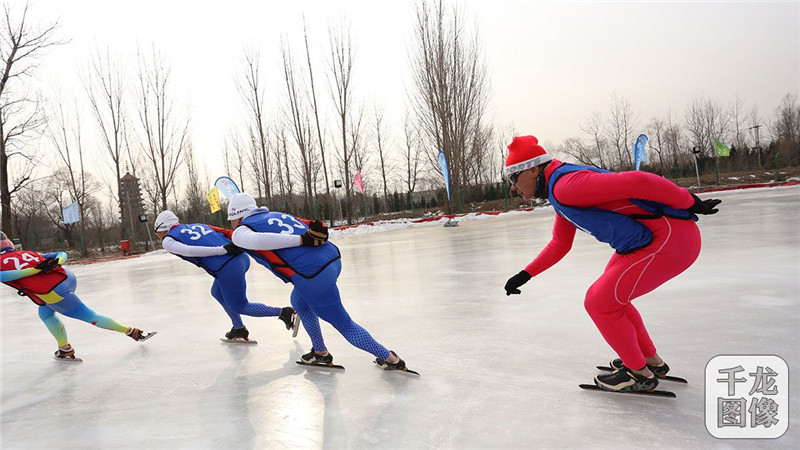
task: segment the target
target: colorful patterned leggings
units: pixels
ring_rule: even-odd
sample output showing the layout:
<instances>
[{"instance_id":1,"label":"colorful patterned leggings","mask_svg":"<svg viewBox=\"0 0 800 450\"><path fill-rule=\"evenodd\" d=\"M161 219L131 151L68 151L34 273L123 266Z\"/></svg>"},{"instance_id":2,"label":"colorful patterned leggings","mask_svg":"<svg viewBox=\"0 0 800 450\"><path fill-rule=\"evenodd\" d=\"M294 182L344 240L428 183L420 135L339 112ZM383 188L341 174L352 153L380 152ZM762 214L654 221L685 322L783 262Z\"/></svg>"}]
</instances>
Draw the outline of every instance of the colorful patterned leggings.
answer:
<instances>
[{"instance_id":1,"label":"colorful patterned leggings","mask_svg":"<svg viewBox=\"0 0 800 450\"><path fill-rule=\"evenodd\" d=\"M352 320L342 304L336 281L341 271L341 260L336 260L315 277L310 279L295 275L291 277L294 288L291 295L291 303L301 319L304 328L310 336L314 351L322 351L326 349L319 323L319 318L331 324L350 343L356 347L370 353L379 358L386 360L389 356L389 351L376 341L372 337L367 331Z\"/></svg>"},{"instance_id":2,"label":"colorful patterned leggings","mask_svg":"<svg viewBox=\"0 0 800 450\"><path fill-rule=\"evenodd\" d=\"M646 329L639 313L632 304L632 300L651 291L679 274L692 265L699 255L701 244L699 229L693 221L662 217L644 222L653 233L653 242L645 248L625 255L613 254L603 274L589 289L586 295L584 306L606 341L617 353L627 367L637 370L646 366L645 358L656 355L656 349Z\"/></svg>"},{"instance_id":3,"label":"colorful patterned leggings","mask_svg":"<svg viewBox=\"0 0 800 450\"><path fill-rule=\"evenodd\" d=\"M77 284L75 275L67 270L67 278L55 288L54 292L64 299L57 302L39 306L38 312L39 316L61 347L65 346L69 343L65 327L61 321L54 313L57 312L66 316L89 323L98 327L123 333L127 331L128 327L117 322L113 319L96 313L85 305L74 292Z\"/></svg>"}]
</instances>

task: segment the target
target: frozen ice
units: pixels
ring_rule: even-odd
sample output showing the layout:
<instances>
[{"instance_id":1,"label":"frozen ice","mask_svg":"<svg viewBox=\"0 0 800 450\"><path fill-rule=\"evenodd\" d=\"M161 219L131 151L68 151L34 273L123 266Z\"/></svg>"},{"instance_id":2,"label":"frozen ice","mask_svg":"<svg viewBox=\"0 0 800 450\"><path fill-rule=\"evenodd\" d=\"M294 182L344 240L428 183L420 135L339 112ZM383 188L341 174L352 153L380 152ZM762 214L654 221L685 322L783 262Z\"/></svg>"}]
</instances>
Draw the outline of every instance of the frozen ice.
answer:
<instances>
[{"instance_id":1,"label":"frozen ice","mask_svg":"<svg viewBox=\"0 0 800 450\"><path fill-rule=\"evenodd\" d=\"M350 315L422 376L379 370L370 355L349 345L333 328L323 322L326 343L344 372L307 369L294 363L311 345L303 330L295 340L276 318L243 318L258 346L234 346L218 341L231 324L209 292L212 279L197 267L166 253L102 264L70 266L79 279L77 293L88 306L125 324L160 333L144 343L67 318L62 318L82 364L63 364L51 359L56 346L30 302L2 286L2 448L11 448L479 448L631 448L636 447L705 448L798 447L800 297L800 186L700 194L723 199L719 214L700 218L704 250L690 270L636 302L661 355L671 364L673 374L687 378L690 385L660 384L677 393L677 399L646 398L582 391L576 385L591 382L597 366L615 357L583 309L584 292L602 271L612 249L579 232L572 250L560 263L522 287L523 295L507 297L502 288L506 280L532 260L551 237L552 209L463 221L455 229L432 224L367 234L352 232L334 237L342 252L344 268L338 284ZM713 356L721 354L777 354L790 366L791 425L783 438L769 441L716 440L706 431L704 421L704 366ZM248 274L249 299L276 306L288 305L290 287L254 263Z\"/></svg>"}]
</instances>

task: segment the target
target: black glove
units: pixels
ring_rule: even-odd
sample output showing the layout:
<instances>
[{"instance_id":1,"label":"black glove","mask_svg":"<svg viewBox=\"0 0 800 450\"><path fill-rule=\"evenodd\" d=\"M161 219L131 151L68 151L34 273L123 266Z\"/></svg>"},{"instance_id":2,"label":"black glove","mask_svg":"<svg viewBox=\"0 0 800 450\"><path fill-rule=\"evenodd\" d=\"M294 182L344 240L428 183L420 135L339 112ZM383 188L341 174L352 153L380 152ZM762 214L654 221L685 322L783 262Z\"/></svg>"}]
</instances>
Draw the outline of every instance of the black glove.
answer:
<instances>
[{"instance_id":1,"label":"black glove","mask_svg":"<svg viewBox=\"0 0 800 450\"><path fill-rule=\"evenodd\" d=\"M233 255L234 256L242 254L244 251L243 249L237 246L232 242L226 243L223 247L229 255Z\"/></svg>"},{"instance_id":2,"label":"black glove","mask_svg":"<svg viewBox=\"0 0 800 450\"><path fill-rule=\"evenodd\" d=\"M702 200L694 194L691 194L695 201L695 202L688 210L690 213L707 215L716 213L719 211L715 207L722 202L722 200L714 199Z\"/></svg>"},{"instance_id":3,"label":"black glove","mask_svg":"<svg viewBox=\"0 0 800 450\"><path fill-rule=\"evenodd\" d=\"M307 233L316 239L320 240L323 242L327 242L329 234L328 229L322 222L317 220L312 220L308 225L309 229Z\"/></svg>"},{"instance_id":4,"label":"black glove","mask_svg":"<svg viewBox=\"0 0 800 450\"><path fill-rule=\"evenodd\" d=\"M323 223L317 220L309 221L307 232L301 235L301 241L303 246L318 246L324 244L328 239L328 229Z\"/></svg>"},{"instance_id":5,"label":"black glove","mask_svg":"<svg viewBox=\"0 0 800 450\"><path fill-rule=\"evenodd\" d=\"M514 294L521 294L521 292L518 288L528 282L532 277L524 269L517 274L511 277L506 283L504 288L506 292L507 296Z\"/></svg>"},{"instance_id":6,"label":"black glove","mask_svg":"<svg viewBox=\"0 0 800 450\"><path fill-rule=\"evenodd\" d=\"M42 272L40 273L47 273L53 270L59 266L58 260L55 258L46 258L34 267Z\"/></svg>"},{"instance_id":7,"label":"black glove","mask_svg":"<svg viewBox=\"0 0 800 450\"><path fill-rule=\"evenodd\" d=\"M300 234L302 246L318 246L324 244L326 240L318 239L312 235L313 231L309 229L310 230L305 233L301 235Z\"/></svg>"}]
</instances>

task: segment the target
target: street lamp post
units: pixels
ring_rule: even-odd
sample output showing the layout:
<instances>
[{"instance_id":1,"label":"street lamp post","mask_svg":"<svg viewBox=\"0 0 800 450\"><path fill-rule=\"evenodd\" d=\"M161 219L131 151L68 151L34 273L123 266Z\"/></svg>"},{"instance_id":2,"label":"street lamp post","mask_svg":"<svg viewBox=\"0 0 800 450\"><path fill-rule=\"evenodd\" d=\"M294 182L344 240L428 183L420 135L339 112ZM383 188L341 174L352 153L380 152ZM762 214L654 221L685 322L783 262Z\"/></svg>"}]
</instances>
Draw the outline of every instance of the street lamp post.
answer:
<instances>
[{"instance_id":1,"label":"street lamp post","mask_svg":"<svg viewBox=\"0 0 800 450\"><path fill-rule=\"evenodd\" d=\"M343 220L342 208L341 203L341 197L338 195L336 195L337 200L338 204L339 214L340 212L340 224ZM338 189L342 188L343 185L341 180L334 180L334 187Z\"/></svg>"},{"instance_id":2,"label":"street lamp post","mask_svg":"<svg viewBox=\"0 0 800 450\"><path fill-rule=\"evenodd\" d=\"M692 148L692 153L693 153L696 170L697 182L697 186L699 187L701 186L699 174L698 157L702 149L696 146Z\"/></svg>"}]
</instances>

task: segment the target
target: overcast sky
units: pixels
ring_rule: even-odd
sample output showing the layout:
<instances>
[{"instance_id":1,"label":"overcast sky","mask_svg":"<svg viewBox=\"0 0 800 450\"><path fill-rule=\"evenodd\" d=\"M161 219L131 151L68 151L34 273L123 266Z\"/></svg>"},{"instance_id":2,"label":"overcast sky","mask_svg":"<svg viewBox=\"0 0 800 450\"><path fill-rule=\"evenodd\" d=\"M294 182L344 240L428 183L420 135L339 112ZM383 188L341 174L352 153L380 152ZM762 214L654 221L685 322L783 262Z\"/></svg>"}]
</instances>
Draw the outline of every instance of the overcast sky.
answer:
<instances>
[{"instance_id":1,"label":"overcast sky","mask_svg":"<svg viewBox=\"0 0 800 450\"><path fill-rule=\"evenodd\" d=\"M681 117L690 99L701 94L726 104L737 95L744 99L748 110L756 104L762 116L769 117L785 93L800 94L800 2L624 3L590 2L573 3L494 0L460 2L463 11L480 34L492 85L491 119L505 130L512 126L521 134L535 134L542 142L555 143L581 134L580 127L592 111L607 112L612 93L626 98L640 117L642 128L654 115ZM384 104L395 123L395 135L400 138L400 119L407 87L408 48L414 17L414 2L342 1L246 1L206 2L174 1L75 1L37 0L32 5L33 18L44 21L60 16L60 35L70 43L50 50L40 67L39 78L47 84L56 78L67 85L77 76L78 67L97 45L109 47L133 58L137 47L155 43L170 60L177 89L191 108L193 144L207 164L219 162L214 155L222 149L226 134L241 113L241 102L235 90L234 70L246 45L256 45L261 49L263 69L271 79L267 85L269 102L278 96L280 36L285 35L300 49L303 13L309 23L313 52L321 56L327 45L327 23L344 18L351 23L357 54L355 70L356 95L362 102ZM130 64L131 75L135 74L135 63Z\"/></svg>"}]
</instances>

